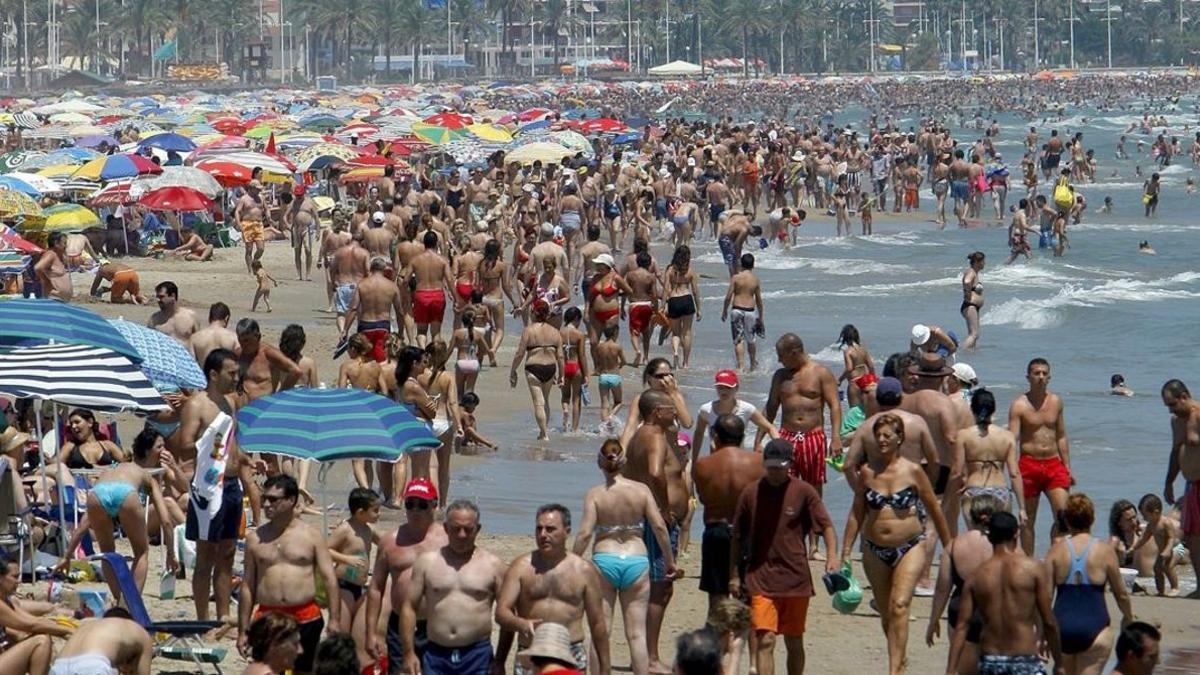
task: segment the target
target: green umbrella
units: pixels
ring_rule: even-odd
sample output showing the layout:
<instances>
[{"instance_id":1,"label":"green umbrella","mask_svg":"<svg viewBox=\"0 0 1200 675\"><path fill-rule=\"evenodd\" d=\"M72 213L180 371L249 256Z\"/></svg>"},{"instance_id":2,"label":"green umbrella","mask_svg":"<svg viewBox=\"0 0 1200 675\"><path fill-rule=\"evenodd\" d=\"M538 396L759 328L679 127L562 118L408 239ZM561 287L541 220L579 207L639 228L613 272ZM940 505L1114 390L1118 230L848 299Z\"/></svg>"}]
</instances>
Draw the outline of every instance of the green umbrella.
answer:
<instances>
[{"instance_id":1,"label":"green umbrella","mask_svg":"<svg viewBox=\"0 0 1200 675\"><path fill-rule=\"evenodd\" d=\"M35 158L41 157L45 157L46 153L28 150L16 150L0 156L0 174L8 173L14 171L20 170L25 163Z\"/></svg>"},{"instance_id":2,"label":"green umbrella","mask_svg":"<svg viewBox=\"0 0 1200 675\"><path fill-rule=\"evenodd\" d=\"M413 135L433 145L441 145L457 138L469 135L469 132L465 129L450 129L440 126L417 122L412 124L411 131Z\"/></svg>"}]
</instances>

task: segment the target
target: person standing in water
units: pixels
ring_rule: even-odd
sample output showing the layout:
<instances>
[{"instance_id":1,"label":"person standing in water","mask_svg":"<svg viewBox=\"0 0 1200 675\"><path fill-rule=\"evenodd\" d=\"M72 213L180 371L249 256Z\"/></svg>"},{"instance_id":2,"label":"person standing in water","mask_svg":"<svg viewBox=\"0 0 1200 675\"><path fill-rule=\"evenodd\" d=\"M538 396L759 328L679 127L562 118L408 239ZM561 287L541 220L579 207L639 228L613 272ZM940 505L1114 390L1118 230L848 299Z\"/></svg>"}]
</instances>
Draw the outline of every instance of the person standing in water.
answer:
<instances>
[{"instance_id":1,"label":"person standing in water","mask_svg":"<svg viewBox=\"0 0 1200 675\"><path fill-rule=\"evenodd\" d=\"M980 251L975 251L968 256L969 266L961 276L963 296L960 312L965 319L968 333L962 347L967 350L973 350L977 343L980 333L980 312L984 304L983 287L978 277L985 267L985 254Z\"/></svg>"}]
</instances>

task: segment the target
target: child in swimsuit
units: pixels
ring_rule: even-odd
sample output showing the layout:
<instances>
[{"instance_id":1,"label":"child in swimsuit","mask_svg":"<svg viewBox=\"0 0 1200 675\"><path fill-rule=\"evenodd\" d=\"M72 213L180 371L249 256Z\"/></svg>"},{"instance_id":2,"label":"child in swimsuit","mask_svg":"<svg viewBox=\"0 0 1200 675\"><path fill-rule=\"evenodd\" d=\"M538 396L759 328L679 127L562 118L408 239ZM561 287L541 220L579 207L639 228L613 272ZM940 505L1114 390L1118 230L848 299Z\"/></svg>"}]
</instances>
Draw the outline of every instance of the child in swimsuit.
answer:
<instances>
[{"instance_id":1,"label":"child in swimsuit","mask_svg":"<svg viewBox=\"0 0 1200 675\"><path fill-rule=\"evenodd\" d=\"M609 422L622 406L622 380L619 369L627 364L622 348L618 341L619 325L611 325L605 327L602 333L602 339L595 347L593 351L598 378L602 409L601 420L605 423Z\"/></svg>"},{"instance_id":2,"label":"child in swimsuit","mask_svg":"<svg viewBox=\"0 0 1200 675\"><path fill-rule=\"evenodd\" d=\"M462 395L459 402L461 426L459 436L456 440L459 446L457 450L462 454L475 454L462 452L465 447L478 445L486 447L492 450L498 450L498 445L481 435L477 428L477 423L474 412L480 401L478 395L472 391Z\"/></svg>"},{"instance_id":3,"label":"child in swimsuit","mask_svg":"<svg viewBox=\"0 0 1200 675\"><path fill-rule=\"evenodd\" d=\"M351 624L363 601L365 586L368 580L371 546L379 544L379 536L372 526L379 520L380 498L369 489L360 487L351 490L347 504L352 515L330 533L328 545L338 579L338 590L336 596L341 604L341 623L335 630L348 633L351 629Z\"/></svg>"}]
</instances>

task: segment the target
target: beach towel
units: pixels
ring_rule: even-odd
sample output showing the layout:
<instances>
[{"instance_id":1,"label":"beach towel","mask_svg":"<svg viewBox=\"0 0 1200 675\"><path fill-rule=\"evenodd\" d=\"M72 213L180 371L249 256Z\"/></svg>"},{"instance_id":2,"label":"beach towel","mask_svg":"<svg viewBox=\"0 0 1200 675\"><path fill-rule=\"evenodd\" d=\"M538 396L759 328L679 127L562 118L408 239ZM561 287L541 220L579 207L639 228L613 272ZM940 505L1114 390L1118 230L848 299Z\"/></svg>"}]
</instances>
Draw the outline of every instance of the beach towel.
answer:
<instances>
[{"instance_id":1,"label":"beach towel","mask_svg":"<svg viewBox=\"0 0 1200 675\"><path fill-rule=\"evenodd\" d=\"M226 465L229 454L228 444L232 441L234 422L233 417L219 411L216 417L205 430L197 442L197 454L195 471L191 486L192 503L197 519L199 540L208 540L209 527L223 504L223 494Z\"/></svg>"}]
</instances>

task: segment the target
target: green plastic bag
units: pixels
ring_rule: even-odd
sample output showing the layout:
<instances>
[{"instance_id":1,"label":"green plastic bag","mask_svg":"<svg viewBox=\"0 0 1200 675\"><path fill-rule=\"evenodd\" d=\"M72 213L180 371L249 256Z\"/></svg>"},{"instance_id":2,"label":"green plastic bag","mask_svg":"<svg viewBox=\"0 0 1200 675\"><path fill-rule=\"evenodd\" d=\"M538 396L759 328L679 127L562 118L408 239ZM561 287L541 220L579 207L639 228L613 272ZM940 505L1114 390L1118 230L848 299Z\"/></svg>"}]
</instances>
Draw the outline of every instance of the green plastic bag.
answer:
<instances>
[{"instance_id":1,"label":"green plastic bag","mask_svg":"<svg viewBox=\"0 0 1200 675\"><path fill-rule=\"evenodd\" d=\"M849 582L849 588L835 593L832 597L832 604L835 610L843 614L850 614L854 612L862 601L863 593L861 587L853 575L850 561L847 560L843 565L842 574Z\"/></svg>"}]
</instances>

